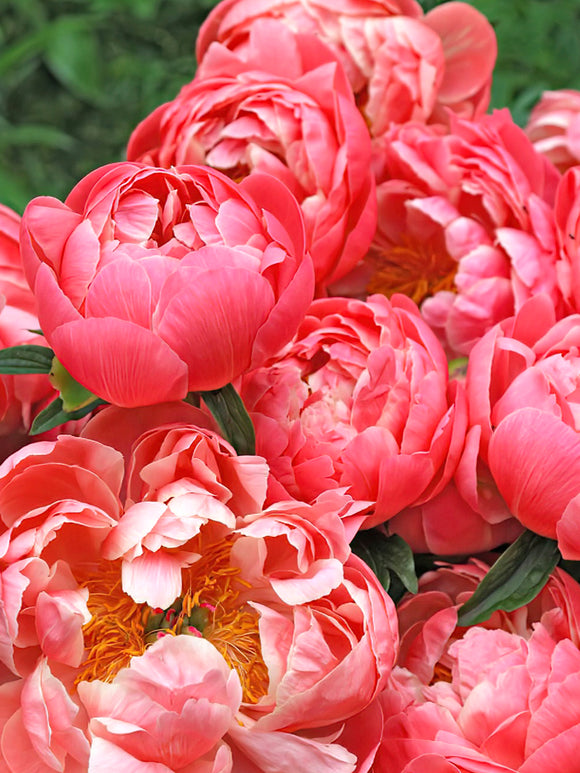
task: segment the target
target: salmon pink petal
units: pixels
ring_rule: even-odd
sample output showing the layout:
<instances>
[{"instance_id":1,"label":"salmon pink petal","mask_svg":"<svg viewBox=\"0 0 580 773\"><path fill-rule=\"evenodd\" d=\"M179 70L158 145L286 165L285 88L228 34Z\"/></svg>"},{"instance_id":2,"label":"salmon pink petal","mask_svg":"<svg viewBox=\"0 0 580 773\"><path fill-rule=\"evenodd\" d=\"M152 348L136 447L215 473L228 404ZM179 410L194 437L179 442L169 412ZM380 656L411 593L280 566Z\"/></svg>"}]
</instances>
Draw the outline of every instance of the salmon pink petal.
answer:
<instances>
[{"instance_id":1,"label":"salmon pink petal","mask_svg":"<svg viewBox=\"0 0 580 773\"><path fill-rule=\"evenodd\" d=\"M99 397L122 407L130 407L183 399L187 392L187 366L167 344L151 332L133 323L113 318L91 318L63 324L53 332L52 341L59 354L60 361L77 381Z\"/></svg>"},{"instance_id":2,"label":"salmon pink petal","mask_svg":"<svg viewBox=\"0 0 580 773\"><path fill-rule=\"evenodd\" d=\"M580 494L570 500L560 520L557 525L557 531L558 545L563 557L569 560L580 560Z\"/></svg>"},{"instance_id":3,"label":"salmon pink petal","mask_svg":"<svg viewBox=\"0 0 580 773\"><path fill-rule=\"evenodd\" d=\"M228 739L254 763L252 770L258 770L262 773L296 773L296 771L316 771L316 773L352 773L356 767L356 757L338 744L320 742L285 732L263 732L234 725L229 730Z\"/></svg>"},{"instance_id":4,"label":"salmon pink petal","mask_svg":"<svg viewBox=\"0 0 580 773\"><path fill-rule=\"evenodd\" d=\"M265 322L256 333L252 349L252 367L257 367L259 362L263 362L267 352L278 351L288 339L288 330L297 328L304 315L304 308L303 304L305 288L308 296L312 297L314 290L314 272L311 261L308 259L303 261L286 288L286 292L274 306Z\"/></svg>"},{"instance_id":5,"label":"salmon pink petal","mask_svg":"<svg viewBox=\"0 0 580 773\"><path fill-rule=\"evenodd\" d=\"M113 317L132 322L144 328L149 330L152 311L151 283L141 261L134 261L127 259L119 259L103 267L93 281L86 299L85 311L86 317ZM111 293L111 287L116 287L116 291Z\"/></svg>"},{"instance_id":6,"label":"salmon pink petal","mask_svg":"<svg viewBox=\"0 0 580 773\"><path fill-rule=\"evenodd\" d=\"M45 294L51 296L51 304L43 311L39 310L39 321L44 334L50 344L50 336L55 327L63 323L72 322L82 319L78 311L60 289L53 271L47 265L42 264L37 271L34 289L35 294Z\"/></svg>"},{"instance_id":7,"label":"salmon pink petal","mask_svg":"<svg viewBox=\"0 0 580 773\"><path fill-rule=\"evenodd\" d=\"M248 352L252 350L254 339L274 305L274 297L269 283L258 274L242 269L232 268L226 271L218 269L198 274L195 283L189 281L188 273L185 268L178 272L184 281L183 289L164 303L163 295L160 303L157 333L187 365L190 373L190 388L197 390L217 389L223 386L249 367Z\"/></svg>"},{"instance_id":8,"label":"salmon pink petal","mask_svg":"<svg viewBox=\"0 0 580 773\"><path fill-rule=\"evenodd\" d=\"M165 609L169 607L182 592L182 569L193 562L198 555L182 551L172 552L165 550L160 550L154 553L148 551L130 561L124 561L122 568L122 580L123 590L134 599L136 603L146 603L151 607Z\"/></svg>"},{"instance_id":9,"label":"salmon pink petal","mask_svg":"<svg viewBox=\"0 0 580 773\"><path fill-rule=\"evenodd\" d=\"M89 220L83 220L73 231L69 237L63 250L59 275L60 285L63 291L72 302L76 308L80 307L85 298L88 288L96 273L100 259L100 244Z\"/></svg>"},{"instance_id":10,"label":"salmon pink petal","mask_svg":"<svg viewBox=\"0 0 580 773\"><path fill-rule=\"evenodd\" d=\"M527 759L519 769L519 773L544 773L552 768L554 770L574 770L578 760L578 752L580 741L580 727L576 725L569 728L550 739ZM578 701L574 695L574 704Z\"/></svg>"},{"instance_id":11,"label":"salmon pink petal","mask_svg":"<svg viewBox=\"0 0 580 773\"><path fill-rule=\"evenodd\" d=\"M142 760L125 751L118 746L103 738L97 737L92 740L89 760L88 773L99 773L105 770L117 770L126 773L171 773L172 769L161 763Z\"/></svg>"},{"instance_id":12,"label":"salmon pink petal","mask_svg":"<svg viewBox=\"0 0 580 773\"><path fill-rule=\"evenodd\" d=\"M524 408L514 412L505 418L496 429L489 446L489 465L499 490L512 512L524 526L541 535L555 539L557 535L557 524L571 499L580 492L580 437L572 428L566 425L557 417L532 408Z\"/></svg>"},{"instance_id":13,"label":"salmon pink petal","mask_svg":"<svg viewBox=\"0 0 580 773\"><path fill-rule=\"evenodd\" d=\"M43 652L47 657L74 667L80 666L84 652L84 644L82 630L82 626L90 621L91 617L86 605L86 593L70 590L64 590L50 594L43 592L38 595L36 606L36 624L40 644Z\"/></svg>"},{"instance_id":14,"label":"salmon pink petal","mask_svg":"<svg viewBox=\"0 0 580 773\"><path fill-rule=\"evenodd\" d=\"M82 216L61 202L51 197L38 197L28 205L23 216L21 228L21 238L23 265L30 286L34 287L36 272L40 264L39 258L36 253L40 252L42 256L51 256L48 262L53 269L58 272L60 268L60 256L71 233L82 222ZM33 238L30 233L31 228L34 234Z\"/></svg>"},{"instance_id":15,"label":"salmon pink petal","mask_svg":"<svg viewBox=\"0 0 580 773\"><path fill-rule=\"evenodd\" d=\"M449 2L432 9L424 18L424 22L437 32L441 38L445 55L445 74L439 93L439 99L445 103L456 102L473 96L491 77L497 54L497 44L495 32L485 16L470 5L463 2Z\"/></svg>"},{"instance_id":16,"label":"salmon pink petal","mask_svg":"<svg viewBox=\"0 0 580 773\"><path fill-rule=\"evenodd\" d=\"M31 743L39 758L50 768L64 768L63 763L68 754L78 761L83 761L88 756L88 743L82 731L73 724L79 709L67 692L64 686L51 672L45 660L40 660L35 670L24 682L21 699L22 707L22 721Z\"/></svg>"},{"instance_id":17,"label":"salmon pink petal","mask_svg":"<svg viewBox=\"0 0 580 773\"><path fill-rule=\"evenodd\" d=\"M250 195L267 219L268 230L273 238L292 254L301 255L306 248L306 239L304 222L299 205L286 186L273 176L254 172L243 180L240 185L241 190Z\"/></svg>"}]
</instances>

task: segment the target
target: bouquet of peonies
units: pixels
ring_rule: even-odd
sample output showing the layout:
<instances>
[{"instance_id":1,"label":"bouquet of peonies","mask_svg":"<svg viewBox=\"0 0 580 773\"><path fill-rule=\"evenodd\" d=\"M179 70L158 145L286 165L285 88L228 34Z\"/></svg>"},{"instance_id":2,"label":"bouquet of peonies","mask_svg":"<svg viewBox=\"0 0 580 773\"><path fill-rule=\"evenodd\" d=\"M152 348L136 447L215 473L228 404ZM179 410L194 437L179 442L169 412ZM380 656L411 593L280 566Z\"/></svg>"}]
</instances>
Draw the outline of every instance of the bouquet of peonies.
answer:
<instances>
[{"instance_id":1,"label":"bouquet of peonies","mask_svg":"<svg viewBox=\"0 0 580 773\"><path fill-rule=\"evenodd\" d=\"M448 2L424 14L416 0L221 0L199 31L196 78L134 129L125 160L92 171L61 201L45 195L31 200L22 217L0 207L0 771L192 773L557 773L577 771L580 742L580 421L580 93L547 92L522 130L505 109L487 113L496 51L495 33L486 19L466 2Z\"/></svg>"}]
</instances>

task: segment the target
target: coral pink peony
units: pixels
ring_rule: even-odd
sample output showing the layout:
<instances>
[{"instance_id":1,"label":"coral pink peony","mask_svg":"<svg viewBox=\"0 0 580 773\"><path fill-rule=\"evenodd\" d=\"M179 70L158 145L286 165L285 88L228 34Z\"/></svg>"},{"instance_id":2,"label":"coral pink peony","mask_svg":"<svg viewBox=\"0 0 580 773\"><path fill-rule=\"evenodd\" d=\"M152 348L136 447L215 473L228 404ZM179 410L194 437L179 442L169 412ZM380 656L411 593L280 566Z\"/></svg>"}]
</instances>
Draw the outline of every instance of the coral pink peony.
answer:
<instances>
[{"instance_id":1,"label":"coral pink peony","mask_svg":"<svg viewBox=\"0 0 580 773\"><path fill-rule=\"evenodd\" d=\"M547 291L557 305L562 303L556 279L557 241L552 207L559 174L532 146L523 133L512 121L506 109L472 122L453 118L449 136L436 129L413 123L392 130L384 142L378 190L379 227L364 267L358 269L356 292L360 293L366 283L369 292L403 292L422 305L422 314L453 354L465 354L491 326L514 313L528 297ZM345 277L339 291L345 292L349 283Z\"/></svg>"},{"instance_id":2,"label":"coral pink peony","mask_svg":"<svg viewBox=\"0 0 580 773\"><path fill-rule=\"evenodd\" d=\"M37 296L41 328L59 360L77 381L104 400L127 407L180 399L190 390L214 389L223 386L248 368L260 365L293 335L312 296L312 264L304 249L304 232L300 210L285 187L271 177L258 176L237 185L215 170L192 166L165 170L134 163L117 163L92 172L74 188L64 204L50 197L38 197L29 204L22 219L22 249L27 277Z\"/></svg>"},{"instance_id":3,"label":"coral pink peony","mask_svg":"<svg viewBox=\"0 0 580 773\"><path fill-rule=\"evenodd\" d=\"M297 34L274 20L257 20L252 27L247 46L241 54L231 52L216 43L208 52L193 82L183 88L176 99L158 108L136 128L129 142L128 158L166 166L188 163L207 163L237 180L257 171L270 173L286 184L300 203L305 218L307 246L313 257L317 282L320 289L347 272L365 255L376 226L376 208L373 173L370 167L371 143L367 128L357 108L348 82L332 51L312 35ZM272 57L272 40L276 40L276 56Z\"/></svg>"},{"instance_id":4,"label":"coral pink peony","mask_svg":"<svg viewBox=\"0 0 580 773\"><path fill-rule=\"evenodd\" d=\"M447 607L449 596L460 591L459 578L444 570L445 576L430 577L429 584L433 589L419 595L413 615L423 618L421 631L415 625L415 639L403 659L417 672L398 667L382 699L385 722L382 744L376 758L376 769L394 771L483 771L491 773L534 773L557 769L574 770L580 736L580 705L577 698L579 660L577 615L563 623L564 603L569 602L577 613L580 595L577 583L563 573L555 575L543 594L543 601L534 601L535 610L522 609L498 619L487 628L479 627L453 632L453 607ZM413 608L410 600L404 616ZM461 576L465 570L461 568L455 571ZM555 600L558 607L550 608Z\"/></svg>"},{"instance_id":5,"label":"coral pink peony","mask_svg":"<svg viewBox=\"0 0 580 773\"><path fill-rule=\"evenodd\" d=\"M420 6L413 0L369 0L357 3L341 0L332 4L323 1L287 0L264 4L249 0L238 2L226 0L217 5L201 28L197 44L197 57L202 66L210 55L211 43L216 41L237 52L246 51L253 28L262 19L278 19L294 31L313 33L332 48L342 63L373 136L378 137L393 123L400 123L412 119L447 123L449 111L470 119L484 113L489 103L491 80L497 49L495 33L486 18L466 2L453 2L434 9L424 16Z\"/></svg>"},{"instance_id":6,"label":"coral pink peony","mask_svg":"<svg viewBox=\"0 0 580 773\"><path fill-rule=\"evenodd\" d=\"M94 440L61 436L56 442L31 444L0 466L0 506L4 523L0 538L0 654L4 684L0 689L0 761L14 773L58 765L63 771L97 770L113 762L125 769L171 770L198 773L239 770L292 773L295 769L350 773L376 748L377 701L396 658L397 640L395 607L367 566L349 552L348 542L355 527L356 507L346 495L333 491L313 505L282 501L260 512L268 472L262 459L236 456L229 446L209 430L175 424L147 432L131 446L126 489L139 499L123 510L119 500L124 466L121 453ZM375 717L368 740L352 738L359 713Z\"/></svg>"},{"instance_id":7,"label":"coral pink peony","mask_svg":"<svg viewBox=\"0 0 580 773\"><path fill-rule=\"evenodd\" d=\"M196 53L199 64L203 63L208 50L213 42L219 42L233 51L246 48L249 36L257 20L264 18L281 20L293 31L314 34L334 49L348 75L351 85L356 93L364 87L367 78L365 63L358 61L360 57L351 48L348 33L351 27L359 28L373 22L400 15L411 18L420 18L423 14L420 4L414 0L338 0L331 4L324 0L271 0L265 4L253 0L221 0L210 13L200 29L196 44Z\"/></svg>"},{"instance_id":8,"label":"coral pink peony","mask_svg":"<svg viewBox=\"0 0 580 773\"><path fill-rule=\"evenodd\" d=\"M290 495L308 502L327 489L347 486L353 498L370 502L373 511L364 522L366 527L383 522L408 505L428 500L440 491L453 473L462 448L466 417L461 390L455 385L448 390L447 364L441 347L411 301L399 295L390 303L381 296L373 296L366 302L340 298L315 300L294 341L275 365L252 372L241 382L241 393L255 423L258 452L267 459L271 470L269 501Z\"/></svg>"},{"instance_id":9,"label":"coral pink peony","mask_svg":"<svg viewBox=\"0 0 580 773\"><path fill-rule=\"evenodd\" d=\"M525 131L539 153L544 155L562 172L580 163L580 92L569 89L564 89L553 91L547 91L543 93L539 101L532 110Z\"/></svg>"},{"instance_id":10,"label":"coral pink peony","mask_svg":"<svg viewBox=\"0 0 580 773\"><path fill-rule=\"evenodd\" d=\"M558 540L563 556L570 558L580 557L580 543L578 539L577 503L580 492L580 426L578 420L578 345L580 338L580 316L571 315L557 322L552 302L545 296L538 296L526 302L517 315L492 329L474 348L470 356L466 381L471 429L479 439L479 458L488 465L499 490L513 515L526 527L542 535Z\"/></svg>"}]
</instances>

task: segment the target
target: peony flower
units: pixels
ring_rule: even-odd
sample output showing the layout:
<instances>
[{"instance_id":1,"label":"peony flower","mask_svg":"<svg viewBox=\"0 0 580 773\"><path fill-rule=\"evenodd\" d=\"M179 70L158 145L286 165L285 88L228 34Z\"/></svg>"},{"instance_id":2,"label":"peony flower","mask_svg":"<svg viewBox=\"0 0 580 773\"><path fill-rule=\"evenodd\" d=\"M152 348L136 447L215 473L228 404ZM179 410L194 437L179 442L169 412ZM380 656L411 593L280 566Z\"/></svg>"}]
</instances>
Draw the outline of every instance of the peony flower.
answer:
<instances>
[{"instance_id":1,"label":"peony flower","mask_svg":"<svg viewBox=\"0 0 580 773\"><path fill-rule=\"evenodd\" d=\"M580 492L580 442L578 416L578 343L580 332L580 316L571 315L557 322L553 306L548 296L538 296L524 304L518 314L492 329L474 348L470 356L466 381L471 429L479 439L479 458L488 465L494 480L510 511L524 526L539 534L557 540L565 558L580 557L577 523L577 499Z\"/></svg>"},{"instance_id":2,"label":"peony flower","mask_svg":"<svg viewBox=\"0 0 580 773\"><path fill-rule=\"evenodd\" d=\"M312 266L304 250L303 226L299 209L285 187L274 178L256 177L238 186L218 172L198 166L163 170L139 164L117 163L95 170L75 187L64 204L50 197L38 197L28 205L22 220L22 249L27 278L37 297L41 327L57 358L77 381L101 398L127 408L183 398L188 391L220 388L247 369L261 364L292 336L312 296Z\"/></svg>"},{"instance_id":3,"label":"peony flower","mask_svg":"<svg viewBox=\"0 0 580 773\"><path fill-rule=\"evenodd\" d=\"M251 28L247 47L240 53L232 53L216 43L205 57L193 82L185 86L174 100L158 108L133 131L128 148L128 158L168 167L176 164L207 163L237 180L255 172L269 173L285 183L300 203L305 222L307 247L312 254L319 290L351 269L366 253L376 226L374 179L370 168L371 144L367 128L355 104L350 86L333 53L316 36L294 33L284 25L272 20L257 20ZM272 39L276 41L277 56L271 57Z\"/></svg>"},{"instance_id":4,"label":"peony flower","mask_svg":"<svg viewBox=\"0 0 580 773\"><path fill-rule=\"evenodd\" d=\"M556 275L557 245L552 205L558 178L556 170L534 149L521 130L513 123L506 109L472 122L452 119L450 135L442 135L440 130L413 123L393 130L385 140L378 189L379 227L364 267L359 267L354 286L349 291L346 277L337 291L360 294L366 285L369 292L396 293L406 293L421 305L422 314L453 356L467 354L475 342L493 325L517 311L526 299L542 291L550 294L557 306L563 305Z\"/></svg>"},{"instance_id":5,"label":"peony flower","mask_svg":"<svg viewBox=\"0 0 580 773\"><path fill-rule=\"evenodd\" d=\"M455 384L448 393L447 364L442 349L410 300L399 295L390 303L380 296L372 296L367 302L338 298L316 300L293 342L273 366L249 373L241 383L241 393L255 423L257 450L270 464L269 501L291 496L310 502L327 489L347 487L350 496L370 504L373 512L365 519L365 527L379 524L411 504L429 500L439 492L452 475L462 447L466 417L461 391Z\"/></svg>"},{"instance_id":6,"label":"peony flower","mask_svg":"<svg viewBox=\"0 0 580 773\"><path fill-rule=\"evenodd\" d=\"M313 34L332 46L347 73L354 91L358 93L363 87L366 79L363 71L350 50L349 43L344 37L344 32L352 23L362 25L370 21L402 15L412 18L419 18L424 14L417 0L360 0L356 3L340 0L331 7L322 0L307 2L300 0L276 0L264 6L252 0L222 0L213 8L200 28L196 44L196 54L199 65L203 62L209 48L213 42L219 42L233 51L246 48L251 30L260 18L282 20L292 31Z\"/></svg>"},{"instance_id":7,"label":"peony flower","mask_svg":"<svg viewBox=\"0 0 580 773\"><path fill-rule=\"evenodd\" d=\"M532 109L525 131L537 151L545 156L562 172L580 163L580 92L570 89L544 91L538 103Z\"/></svg>"},{"instance_id":8,"label":"peony flower","mask_svg":"<svg viewBox=\"0 0 580 773\"><path fill-rule=\"evenodd\" d=\"M247 770L290 773L296 764L307 770L350 773L357 767L356 750L365 757L377 745L376 732L366 741L351 738L358 713L378 716L371 707L384 687L397 652L395 607L368 567L348 551L349 532L340 519L343 512L354 518L352 500L334 491L314 505L284 501L257 513L266 485L267 469L261 459L235 456L230 447L211 431L177 424L147 432L133 444L125 489L141 498L123 509L118 498L124 465L121 453L95 440L62 436L55 442L31 444L0 466L0 506L5 526L0 538L0 657L6 682L0 689L0 760L15 773L46 765L67 770L97 770L113 762L128 770L142 766L187 772Z\"/></svg>"},{"instance_id":9,"label":"peony flower","mask_svg":"<svg viewBox=\"0 0 580 773\"><path fill-rule=\"evenodd\" d=\"M452 770L532 773L553 769L554 761L565 769L574 769L580 726L580 711L576 695L579 663L577 612L580 595L578 584L563 572L558 572L544 591L542 601L535 600L530 608L496 616L495 622L461 631L443 623L455 609L444 606L468 579L462 568L430 574L427 593L418 595L414 615L424 618L422 632L415 626L415 639L403 659L417 669L416 674L399 666L382 698L385 721L382 745L376 757L376 768L396 771L425 770ZM566 620L566 604L575 610ZM430 659L430 665L420 663L421 657ZM408 601L409 613L414 602Z\"/></svg>"},{"instance_id":10,"label":"peony flower","mask_svg":"<svg viewBox=\"0 0 580 773\"><path fill-rule=\"evenodd\" d=\"M213 42L219 42L234 52L245 52L253 29L263 19L279 19L293 31L314 34L332 48L342 64L373 136L380 137L390 125L413 119L446 123L451 110L466 119L483 115L489 103L491 79L497 51L495 33L486 18L467 3L455 2L433 9L424 16L420 5L412 0L366 0L357 4L342 0L331 5L319 1L293 0L269 3L265 6L248 0L237 2L222 0L212 11L200 29L196 50L198 62L204 67Z\"/></svg>"}]
</instances>

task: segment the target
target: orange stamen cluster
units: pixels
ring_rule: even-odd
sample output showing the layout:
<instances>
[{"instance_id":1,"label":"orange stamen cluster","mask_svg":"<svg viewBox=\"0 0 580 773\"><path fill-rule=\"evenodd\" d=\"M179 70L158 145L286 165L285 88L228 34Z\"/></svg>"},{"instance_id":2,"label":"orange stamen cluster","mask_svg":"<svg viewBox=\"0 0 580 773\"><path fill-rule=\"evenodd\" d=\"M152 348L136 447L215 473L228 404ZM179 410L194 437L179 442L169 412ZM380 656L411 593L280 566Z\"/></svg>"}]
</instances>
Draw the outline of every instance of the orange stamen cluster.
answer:
<instances>
[{"instance_id":1,"label":"orange stamen cluster","mask_svg":"<svg viewBox=\"0 0 580 773\"><path fill-rule=\"evenodd\" d=\"M96 680L111 681L121 668L128 666L132 657L142 655L146 648L142 615L143 605L136 604L131 597L124 593L121 586L121 563L104 561L84 578L81 584L89 590L88 608L93 617L83 628L85 646L87 654L75 682Z\"/></svg>"},{"instance_id":2,"label":"orange stamen cluster","mask_svg":"<svg viewBox=\"0 0 580 773\"><path fill-rule=\"evenodd\" d=\"M211 545L195 544L195 550L203 556L194 566L184 572L184 587L195 588L192 598L194 603L200 607L203 602L210 611L203 634L218 650L227 662L238 674L242 685L244 702L255 703L268 691L268 672L262 657L257 613L240 598L249 586L240 576L240 569L230 564L231 542L224 540Z\"/></svg>"},{"instance_id":3,"label":"orange stamen cluster","mask_svg":"<svg viewBox=\"0 0 580 773\"><path fill-rule=\"evenodd\" d=\"M368 260L374 270L366 290L370 293L380 293L390 298L394 293L402 293L412 298L419 305L425 298L442 290L456 291L454 280L458 265L447 253L436 250L427 242L419 242L408 237L405 241L386 250L373 250L369 255Z\"/></svg>"},{"instance_id":4,"label":"orange stamen cluster","mask_svg":"<svg viewBox=\"0 0 580 773\"><path fill-rule=\"evenodd\" d=\"M104 562L87 570L80 583L89 590L88 606L93 618L83 627L86 655L75 682L98 680L112 681L120 669L129 666L131 658L143 654L148 646L162 636L191 635L205 638L215 646L230 666L238 673L243 688L244 702L255 703L268 691L268 672L262 657L257 613L240 598L249 588L240 576L240 569L230 564L231 541L225 540L205 546L198 537L193 548L203 556L190 568L183 570L182 577L184 594L167 609L153 609L143 604L138 604L121 589L121 562Z\"/></svg>"}]
</instances>

